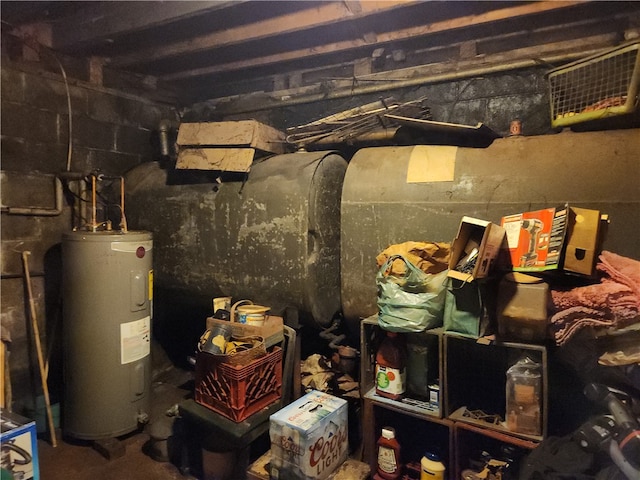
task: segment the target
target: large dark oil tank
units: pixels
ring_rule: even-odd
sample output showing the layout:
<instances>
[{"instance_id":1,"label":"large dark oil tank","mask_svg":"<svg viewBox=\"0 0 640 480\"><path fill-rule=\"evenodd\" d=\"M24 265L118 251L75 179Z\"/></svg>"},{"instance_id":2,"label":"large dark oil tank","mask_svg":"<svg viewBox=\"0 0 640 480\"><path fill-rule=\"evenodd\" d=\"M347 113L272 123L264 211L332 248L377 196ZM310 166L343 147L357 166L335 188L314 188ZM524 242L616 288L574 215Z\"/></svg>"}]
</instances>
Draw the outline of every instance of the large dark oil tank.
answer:
<instances>
[{"instance_id":1,"label":"large dark oil tank","mask_svg":"<svg viewBox=\"0 0 640 480\"><path fill-rule=\"evenodd\" d=\"M341 241L341 286L343 313L350 324L376 312L375 257L389 245L409 241L434 241L451 242L457 231L462 216L469 216L499 223L503 215L561 205L567 202L580 207L596 209L609 214L610 224L604 248L624 256L640 259L640 188L640 131L636 129L582 133L564 132L560 134L530 137L512 137L496 140L489 148L480 149L433 146L379 147L359 150L350 161L343 187ZM420 168L434 168L431 181Z\"/></svg>"},{"instance_id":2,"label":"large dark oil tank","mask_svg":"<svg viewBox=\"0 0 640 480\"><path fill-rule=\"evenodd\" d=\"M205 316L211 314L212 297L231 295L235 300L246 299L276 308L293 307L299 311L301 322L326 327L340 308L339 249L341 188L347 164L339 155L327 152L302 152L275 156L255 163L246 177L236 181L215 181L220 172L179 171L154 163L142 164L126 176L128 222L136 228L149 229L154 235L155 261L156 311L158 315L170 315L165 326L170 331L169 323L181 326L171 342L183 337L191 316L204 322Z\"/></svg>"},{"instance_id":3,"label":"large dark oil tank","mask_svg":"<svg viewBox=\"0 0 640 480\"><path fill-rule=\"evenodd\" d=\"M65 234L62 242L63 270L64 410L64 433L79 439L94 440L120 436L136 429L150 414L151 360L151 311L153 274L152 265L152 236L149 232L78 231Z\"/></svg>"}]
</instances>

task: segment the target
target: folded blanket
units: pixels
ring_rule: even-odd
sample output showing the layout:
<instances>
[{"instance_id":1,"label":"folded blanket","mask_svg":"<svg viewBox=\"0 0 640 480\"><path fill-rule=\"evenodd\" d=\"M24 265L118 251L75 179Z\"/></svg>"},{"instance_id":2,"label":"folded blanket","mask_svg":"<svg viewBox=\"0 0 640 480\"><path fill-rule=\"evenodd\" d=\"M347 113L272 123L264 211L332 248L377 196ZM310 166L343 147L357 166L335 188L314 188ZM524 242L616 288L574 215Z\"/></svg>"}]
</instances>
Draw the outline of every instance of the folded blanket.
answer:
<instances>
[{"instance_id":1,"label":"folded blanket","mask_svg":"<svg viewBox=\"0 0 640 480\"><path fill-rule=\"evenodd\" d=\"M638 299L640 299L640 262L626 257L621 256L611 252L603 251L599 257L599 261L596 267L598 270L609 276L612 280L627 286L632 290Z\"/></svg>"},{"instance_id":2,"label":"folded blanket","mask_svg":"<svg viewBox=\"0 0 640 480\"><path fill-rule=\"evenodd\" d=\"M622 328L640 321L640 262L607 251L603 251L596 266L597 270L600 274L600 282L595 284L566 290L552 290L551 294L555 312L550 318L551 330L557 344L561 345L568 341L576 332L585 327L605 327Z\"/></svg>"}]
</instances>

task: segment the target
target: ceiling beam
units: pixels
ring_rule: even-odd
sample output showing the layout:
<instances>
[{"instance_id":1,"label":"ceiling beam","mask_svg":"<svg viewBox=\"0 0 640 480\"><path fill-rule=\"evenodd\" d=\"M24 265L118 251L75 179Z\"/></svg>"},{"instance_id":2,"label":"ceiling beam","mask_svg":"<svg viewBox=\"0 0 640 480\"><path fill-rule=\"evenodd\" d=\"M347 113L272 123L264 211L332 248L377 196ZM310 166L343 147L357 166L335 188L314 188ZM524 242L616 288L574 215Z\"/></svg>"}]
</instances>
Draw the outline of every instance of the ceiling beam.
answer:
<instances>
[{"instance_id":1,"label":"ceiling beam","mask_svg":"<svg viewBox=\"0 0 640 480\"><path fill-rule=\"evenodd\" d=\"M386 68L374 72L370 67L371 57L358 59L351 62L325 65L273 75L252 76L250 82L260 82L274 85L273 91L286 90L287 87L276 87L276 78L280 79L280 85L287 85L290 90L297 87L302 88L317 84L321 81L331 81L333 85L341 81L349 85L386 82L396 82L422 75L419 69L428 69L431 73L435 65L456 65L463 60L476 60L481 64L489 55L493 58L515 51L535 57L535 48L540 49L540 54L575 49L576 55L583 55L584 51L615 46L620 39L620 33L615 26L620 23L620 18L613 18L606 20L592 18L569 24L561 24L550 27L536 28L513 32L506 36L498 34L477 39L472 42L463 41L444 45L430 45L414 51L414 65L405 67L400 63L394 63ZM220 82L214 90L238 93L242 87L235 81ZM310 79L303 83L299 81L294 84L285 80L291 76ZM475 55L465 55L470 42L477 51ZM197 86L187 83L189 91L198 90ZM604 22L611 27L599 30L598 26ZM584 35L573 35L575 29L583 30ZM220 96L232 96L232 93L227 93ZM210 85L202 90L211 90ZM209 83L200 81L201 85ZM497 41L500 46L495 48ZM487 50L487 44L492 46ZM419 56L421 63L417 63Z\"/></svg>"},{"instance_id":2,"label":"ceiling beam","mask_svg":"<svg viewBox=\"0 0 640 480\"><path fill-rule=\"evenodd\" d=\"M132 65L160 60L184 54L190 54L268 38L278 35L302 32L306 30L323 26L334 25L338 22L363 18L369 15L384 13L400 7L404 7L418 3L418 0L384 0L386 1L340 2L321 3L317 2L308 2L309 8L302 11L286 14L230 29L200 36L168 45L141 50L131 54L111 58L110 65L116 68L125 68Z\"/></svg>"},{"instance_id":3,"label":"ceiling beam","mask_svg":"<svg viewBox=\"0 0 640 480\"><path fill-rule=\"evenodd\" d=\"M258 92L214 98L199 103L215 110L218 114L224 116L245 114L267 109L287 107L315 102L369 94L375 94L447 81L457 81L469 78L529 68L544 68L576 60L611 47L617 37L613 33L569 41L563 41L542 46L528 47L472 59L417 66L368 76L373 82L365 82L355 86L350 79L333 81L328 92L325 86L316 84L274 92Z\"/></svg>"},{"instance_id":4,"label":"ceiling beam","mask_svg":"<svg viewBox=\"0 0 640 480\"><path fill-rule=\"evenodd\" d=\"M426 36L431 34L497 22L571 7L585 3L584 1L549 1L543 2L529 3L513 7L503 8L479 14L469 15L389 32L379 32L374 42L369 41L365 38L336 42L309 48L295 49L282 53L267 55L249 59L239 60L214 66L187 70L162 76L163 79L169 81L238 70L256 67L261 67L281 62L298 60L318 55L341 52L362 47ZM369 2L362 2L363 7Z\"/></svg>"},{"instance_id":5,"label":"ceiling beam","mask_svg":"<svg viewBox=\"0 0 640 480\"><path fill-rule=\"evenodd\" d=\"M106 41L125 34L153 27L157 28L179 20L186 19L242 3L238 1L124 1L117 2L110 1L103 2L77 2L87 4L80 9L73 20L73 28L69 28L68 22L55 29L52 48L63 51Z\"/></svg>"}]
</instances>

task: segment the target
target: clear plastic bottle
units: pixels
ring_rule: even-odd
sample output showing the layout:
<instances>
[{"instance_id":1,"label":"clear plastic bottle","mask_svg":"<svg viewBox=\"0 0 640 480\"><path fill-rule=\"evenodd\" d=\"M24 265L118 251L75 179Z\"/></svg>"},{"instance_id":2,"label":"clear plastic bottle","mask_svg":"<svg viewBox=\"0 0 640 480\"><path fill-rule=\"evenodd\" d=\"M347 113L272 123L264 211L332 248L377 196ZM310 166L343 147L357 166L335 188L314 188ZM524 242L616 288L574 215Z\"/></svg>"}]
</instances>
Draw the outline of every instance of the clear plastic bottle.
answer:
<instances>
[{"instance_id":1,"label":"clear plastic bottle","mask_svg":"<svg viewBox=\"0 0 640 480\"><path fill-rule=\"evenodd\" d=\"M387 331L386 336L381 343L376 354L376 365L375 369L376 387L376 394L396 400L401 399L406 389L406 362L407 360L406 347L401 336L394 332Z\"/></svg>"},{"instance_id":2,"label":"clear plastic bottle","mask_svg":"<svg viewBox=\"0 0 640 480\"><path fill-rule=\"evenodd\" d=\"M395 437L395 429L391 427L383 427L380 437L377 442L378 449L377 460L377 477L387 480L394 480L400 478L402 472L400 452L401 448L399 443Z\"/></svg>"}]
</instances>

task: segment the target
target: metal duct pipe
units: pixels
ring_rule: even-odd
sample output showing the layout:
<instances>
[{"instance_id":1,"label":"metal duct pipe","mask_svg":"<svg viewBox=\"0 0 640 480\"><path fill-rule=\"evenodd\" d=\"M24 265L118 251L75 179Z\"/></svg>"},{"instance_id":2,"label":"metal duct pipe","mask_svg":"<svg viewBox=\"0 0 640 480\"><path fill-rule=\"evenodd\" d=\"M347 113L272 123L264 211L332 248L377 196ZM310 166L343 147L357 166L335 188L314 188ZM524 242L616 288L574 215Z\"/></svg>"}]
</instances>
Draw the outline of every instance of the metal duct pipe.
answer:
<instances>
[{"instance_id":1,"label":"metal duct pipe","mask_svg":"<svg viewBox=\"0 0 640 480\"><path fill-rule=\"evenodd\" d=\"M159 135L161 155L166 157L169 156L169 130L171 126L169 120L163 119L159 125Z\"/></svg>"}]
</instances>

